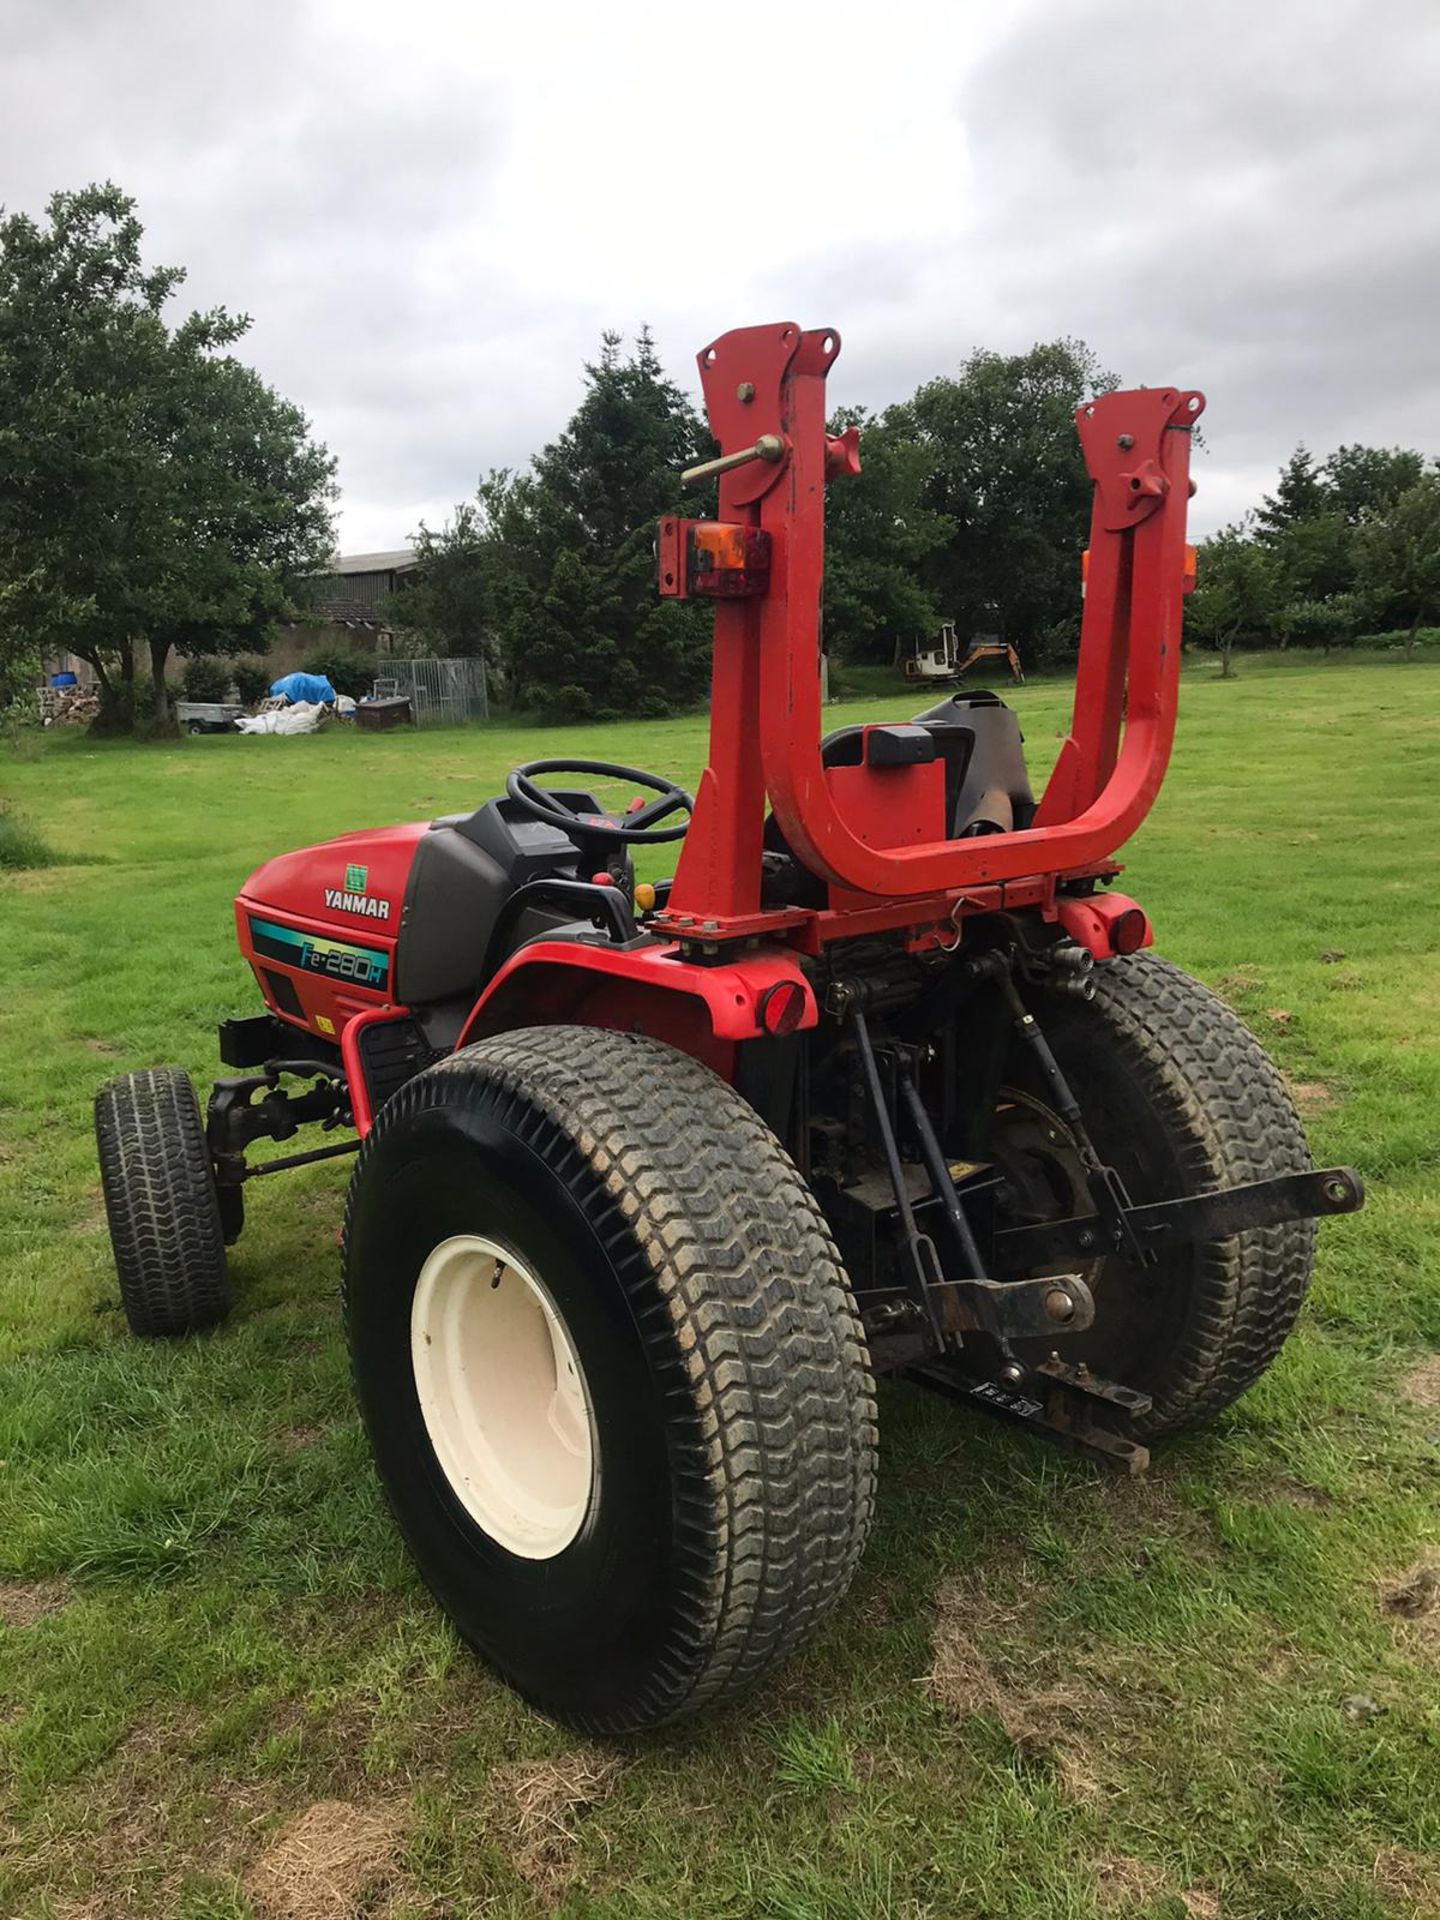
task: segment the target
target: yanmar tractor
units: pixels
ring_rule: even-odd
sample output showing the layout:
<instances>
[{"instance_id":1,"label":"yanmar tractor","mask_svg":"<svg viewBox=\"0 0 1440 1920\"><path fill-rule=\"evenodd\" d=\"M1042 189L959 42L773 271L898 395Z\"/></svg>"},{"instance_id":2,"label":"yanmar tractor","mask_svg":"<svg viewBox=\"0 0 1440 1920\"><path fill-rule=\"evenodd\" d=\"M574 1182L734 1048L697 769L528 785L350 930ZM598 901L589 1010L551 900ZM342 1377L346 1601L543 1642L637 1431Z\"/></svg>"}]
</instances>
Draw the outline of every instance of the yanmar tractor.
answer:
<instances>
[{"instance_id":1,"label":"yanmar tractor","mask_svg":"<svg viewBox=\"0 0 1440 1920\"><path fill-rule=\"evenodd\" d=\"M633 1730L725 1699L782 1660L841 1600L863 1548L876 1492L876 1373L901 1373L1131 1471L1156 1439L1211 1418L1265 1370L1293 1324L1311 1271L1315 1217L1358 1208L1362 1187L1349 1169L1314 1171L1286 1088L1256 1042L1222 1001L1153 953L1145 910L1114 888L1116 852L1156 799L1176 714L1191 430L1203 397L1171 388L1107 393L1077 411L1094 507L1073 722L1042 795L1032 794L1015 713L990 694L949 697L906 724L846 725L822 738L819 662L825 484L858 472L857 432L826 436L825 385L840 337L779 323L727 333L698 356L710 425L723 453L684 478L720 476L719 519L660 523L659 593L715 600L710 758L694 799L665 777L596 761L536 759L472 813L350 835L267 862L236 900L237 933L266 1010L220 1027L221 1078L202 1119L185 1073L161 1068L116 1080L97 1099L100 1163L125 1310L138 1334L181 1334L221 1319L231 1302L226 1263L250 1180L358 1147L343 1228L344 1312L358 1397L383 1484L419 1569L467 1642L539 1709L591 1733ZM249 1149L315 1123L356 1137L251 1165ZM680 842L674 880L636 884L633 851ZM609 811L591 788L605 781L645 796Z\"/></svg>"}]
</instances>

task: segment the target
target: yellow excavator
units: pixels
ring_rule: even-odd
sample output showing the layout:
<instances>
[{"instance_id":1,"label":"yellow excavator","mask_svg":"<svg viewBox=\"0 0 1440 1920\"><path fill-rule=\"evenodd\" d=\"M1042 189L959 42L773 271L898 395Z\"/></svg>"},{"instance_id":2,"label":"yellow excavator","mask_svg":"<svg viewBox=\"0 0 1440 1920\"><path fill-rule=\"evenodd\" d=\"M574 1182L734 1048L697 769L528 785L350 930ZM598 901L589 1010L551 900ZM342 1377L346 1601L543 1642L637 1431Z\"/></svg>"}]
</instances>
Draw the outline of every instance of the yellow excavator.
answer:
<instances>
[{"instance_id":1,"label":"yellow excavator","mask_svg":"<svg viewBox=\"0 0 1440 1920\"><path fill-rule=\"evenodd\" d=\"M934 641L916 640L913 655L903 662L904 677L909 681L959 683L970 670L986 661L1005 662L1013 684L1024 684L1024 672L1016 649L993 634L976 634L963 654L953 621L944 621Z\"/></svg>"}]
</instances>

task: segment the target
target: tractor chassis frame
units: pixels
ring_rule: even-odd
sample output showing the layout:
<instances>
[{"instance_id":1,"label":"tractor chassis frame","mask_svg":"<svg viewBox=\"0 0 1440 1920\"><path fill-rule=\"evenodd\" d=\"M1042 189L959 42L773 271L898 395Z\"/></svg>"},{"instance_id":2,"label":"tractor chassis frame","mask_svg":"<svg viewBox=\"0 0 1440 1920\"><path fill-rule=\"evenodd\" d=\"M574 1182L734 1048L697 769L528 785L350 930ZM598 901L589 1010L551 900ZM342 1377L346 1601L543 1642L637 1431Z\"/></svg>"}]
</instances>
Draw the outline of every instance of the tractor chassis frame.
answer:
<instances>
[{"instance_id":1,"label":"tractor chassis frame","mask_svg":"<svg viewBox=\"0 0 1440 1920\"><path fill-rule=\"evenodd\" d=\"M576 843L592 881L542 877L517 892L489 937L478 998L454 1045L538 1020L635 1029L694 1053L735 1085L786 1145L831 1221L879 1371L902 1371L1134 1471L1145 1452L1115 1427L1149 1410L1145 1397L1036 1350L1094 1323L1093 1271L1106 1258L1153 1275L1163 1250L1362 1205L1360 1178L1340 1167L1138 1206L1099 1154L1035 1011L1051 996L1093 996L1092 967L1150 944L1149 922L1134 901L1101 889L1121 871L1112 857L1149 811L1169 762L1177 704L1191 433L1204 396L1173 387L1098 395L1075 414L1093 501L1072 721L1048 783L1023 826L979 837L951 834L939 759L863 753L859 764L823 763L820 676L825 484L859 472L856 429L829 434L824 394L840 335L786 324L727 333L698 356L709 424L722 453L681 480L719 479L718 520L662 520L657 551L661 597L715 599L710 748L677 867L641 932L601 844ZM395 1088L439 1058L411 1008L377 1004L344 1023L339 1044L267 1016L225 1023L221 1057L244 1073L215 1083L205 1129L229 1240L238 1232L245 1181L356 1150L355 1140L246 1165L255 1139L286 1140L308 1122L365 1133ZM1062 1161L1063 1186L1040 1196L989 1142L1006 1059L1023 1059ZM765 893L766 810L790 856L823 890L805 906ZM597 930L507 951L519 911L538 900L573 911ZM286 1075L312 1083L298 1095L281 1089Z\"/></svg>"}]
</instances>

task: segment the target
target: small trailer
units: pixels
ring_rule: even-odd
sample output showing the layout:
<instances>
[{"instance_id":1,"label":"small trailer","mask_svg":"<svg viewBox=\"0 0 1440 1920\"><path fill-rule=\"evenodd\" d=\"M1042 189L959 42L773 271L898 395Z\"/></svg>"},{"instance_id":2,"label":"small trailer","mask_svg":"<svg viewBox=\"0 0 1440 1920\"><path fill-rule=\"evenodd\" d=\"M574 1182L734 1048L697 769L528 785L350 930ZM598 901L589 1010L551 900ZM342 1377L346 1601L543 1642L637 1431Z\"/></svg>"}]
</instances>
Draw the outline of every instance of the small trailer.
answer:
<instances>
[{"instance_id":1,"label":"small trailer","mask_svg":"<svg viewBox=\"0 0 1440 1920\"><path fill-rule=\"evenodd\" d=\"M237 702L204 702L180 701L176 703L177 719L181 730L193 735L233 732L236 721L245 716L247 710L244 705Z\"/></svg>"}]
</instances>

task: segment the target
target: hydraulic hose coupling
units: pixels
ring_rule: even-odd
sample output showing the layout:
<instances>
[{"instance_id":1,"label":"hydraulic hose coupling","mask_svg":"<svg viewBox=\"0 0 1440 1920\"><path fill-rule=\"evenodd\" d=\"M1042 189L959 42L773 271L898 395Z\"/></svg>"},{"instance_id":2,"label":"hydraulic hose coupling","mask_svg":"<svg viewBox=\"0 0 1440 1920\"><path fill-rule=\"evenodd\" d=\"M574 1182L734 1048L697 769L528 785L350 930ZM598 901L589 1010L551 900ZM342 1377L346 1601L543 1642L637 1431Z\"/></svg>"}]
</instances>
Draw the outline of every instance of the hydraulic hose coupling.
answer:
<instances>
[{"instance_id":1,"label":"hydraulic hose coupling","mask_svg":"<svg viewBox=\"0 0 1440 1920\"><path fill-rule=\"evenodd\" d=\"M1090 949L1078 943L1066 941L1058 944L1052 949L1049 956L1051 969L1050 985L1053 992L1069 995L1087 1001L1094 999L1096 989L1093 977L1095 958Z\"/></svg>"}]
</instances>

